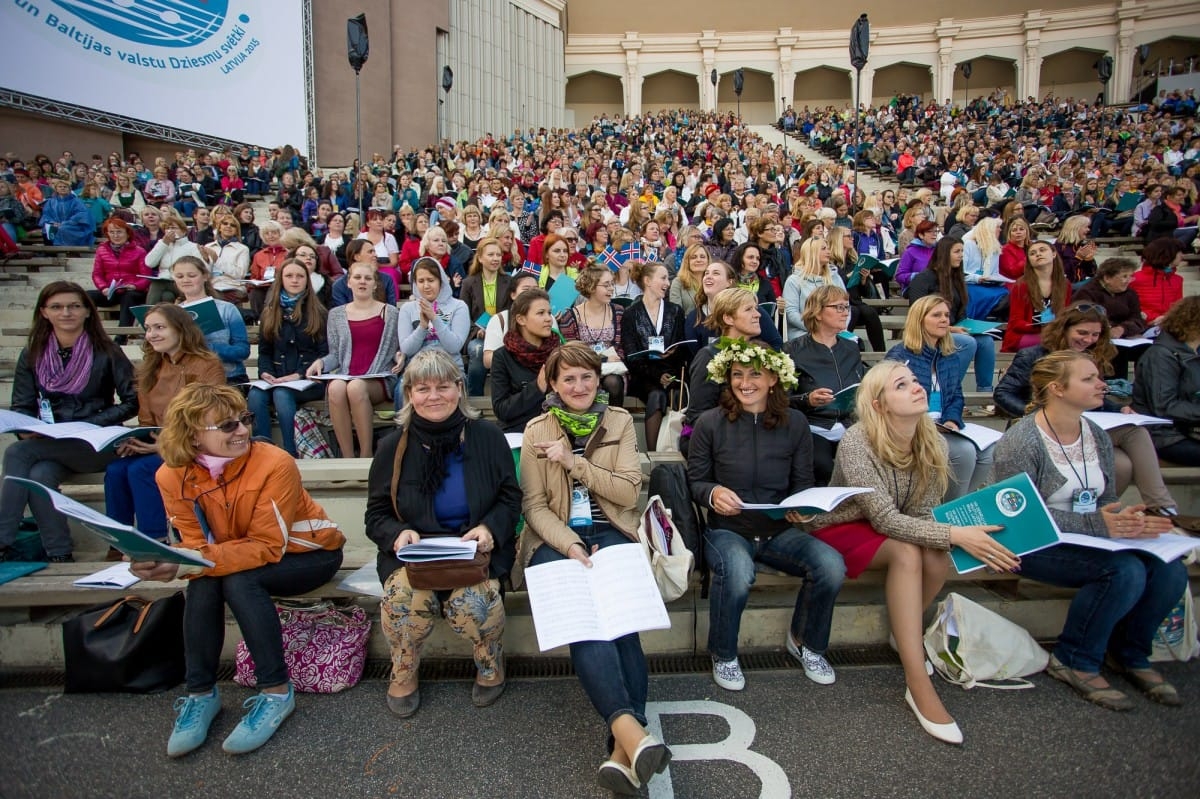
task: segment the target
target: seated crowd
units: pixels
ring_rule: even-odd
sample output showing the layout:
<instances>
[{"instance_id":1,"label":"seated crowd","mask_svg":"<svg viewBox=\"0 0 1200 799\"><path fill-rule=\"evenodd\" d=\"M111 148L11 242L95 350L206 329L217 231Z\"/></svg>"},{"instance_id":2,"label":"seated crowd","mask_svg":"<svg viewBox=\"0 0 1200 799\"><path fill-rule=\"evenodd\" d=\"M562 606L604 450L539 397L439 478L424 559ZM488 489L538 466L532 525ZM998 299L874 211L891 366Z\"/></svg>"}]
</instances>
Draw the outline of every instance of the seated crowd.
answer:
<instances>
[{"instance_id":1,"label":"seated crowd","mask_svg":"<svg viewBox=\"0 0 1200 799\"><path fill-rule=\"evenodd\" d=\"M692 500L706 512L701 557L711 573L709 647L717 686L743 689L737 635L758 564L803 578L783 646L817 685L837 680L826 655L839 588L868 569L884 570L891 641L904 666L905 700L925 732L958 744L963 734L936 694L922 648L922 617L944 585L955 545L998 571L1077 589L1048 671L1094 704L1125 711L1134 701L1100 674L1102 663L1158 703L1180 705L1178 692L1148 662L1152 636L1188 581L1184 565L1065 544L1019 558L991 537L998 528L935 523L932 507L1014 473L1027 472L1062 529L1104 537L1151 537L1187 520L1164 485L1157 458L1200 467L1200 297L1182 296L1183 223L1149 239L1141 259L1095 261L1092 241L1038 241L1020 203L989 217L970 197L942 219L930 191L864 197L843 165L811 165L742 132L731 114L665 113L634 119L600 117L582 130L532 133L393 155L327 178L288 159L250 159L262 191L279 181L268 219L259 224L238 188L208 193L213 172L241 176L240 158L163 161L147 173L117 157L90 290L63 280L42 289L14 379L12 410L45 420L119 424L134 417L160 432L99 455L83 442L27 436L6 449L2 473L57 486L73 474L104 471L107 513L165 540L170 519L183 543L216 564L204 570L159 563L134 564L143 579L187 578L187 695L180 700L167 754L181 756L201 746L221 703L214 683L226 603L244 631L262 692L223 747L234 754L260 747L296 707L268 597L311 592L340 567L344 536L304 489L296 462L299 407L324 399L340 455L371 458L365 519L384 592L380 610L394 665L386 705L400 718L418 712L420 651L439 615L474 646L476 706L497 702L505 687L503 583L520 588L526 567L569 557L588 565L596 550L637 539L638 427L623 398L638 399L647 448L681 450ZM647 731L648 671L637 634L570 646L576 674L609 733L598 783L630 795L670 762L671 751ZM439 535L473 540L490 561L473 585L427 589L394 554L401 546ZM9 559L25 506L36 516L49 561L73 560L69 530L47 501L8 481L0 489L0 559ZM826 484L873 488L825 514L774 519L745 503L776 503L798 490ZM968 372L1014 422L997 444L980 449L966 437L964 381ZM142 358L135 366L100 323L97 306L120 305L123 326L144 309ZM1099 407L1167 417L1172 425L1102 429L1082 415ZM904 290L908 313L890 350L874 304ZM1014 362L997 383L996 339L968 320L995 320ZM181 304L213 299L221 324L204 333ZM1110 405L1106 380L1133 368L1130 406ZM258 325L257 382L249 384L247 320ZM1032 148L1017 170L1048 172L1052 163ZM1187 167L1172 186L1195 201L1195 169ZM857 328L885 359L868 370ZM494 424L471 406L489 387ZM502 433L523 434L519 470ZM1132 483L1143 501L1123 507L1117 498ZM1110 160L1088 180L1128 173ZM936 120L908 102L890 113ZM396 415L375 437L380 404ZM663 423L686 404L682 427ZM282 448L269 444L275 414Z\"/></svg>"}]
</instances>

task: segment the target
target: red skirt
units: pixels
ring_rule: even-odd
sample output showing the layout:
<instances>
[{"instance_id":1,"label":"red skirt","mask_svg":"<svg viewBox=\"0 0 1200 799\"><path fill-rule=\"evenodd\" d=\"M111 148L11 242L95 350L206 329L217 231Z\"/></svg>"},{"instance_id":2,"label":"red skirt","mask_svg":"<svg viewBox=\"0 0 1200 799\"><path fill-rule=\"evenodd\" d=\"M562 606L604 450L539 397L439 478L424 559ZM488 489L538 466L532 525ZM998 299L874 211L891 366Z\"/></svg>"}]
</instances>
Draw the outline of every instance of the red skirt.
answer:
<instances>
[{"instance_id":1,"label":"red skirt","mask_svg":"<svg viewBox=\"0 0 1200 799\"><path fill-rule=\"evenodd\" d=\"M856 578L867 569L879 549L888 538L873 529L868 522L860 520L830 526L811 533L814 537L834 548L842 555L845 565L847 577Z\"/></svg>"}]
</instances>

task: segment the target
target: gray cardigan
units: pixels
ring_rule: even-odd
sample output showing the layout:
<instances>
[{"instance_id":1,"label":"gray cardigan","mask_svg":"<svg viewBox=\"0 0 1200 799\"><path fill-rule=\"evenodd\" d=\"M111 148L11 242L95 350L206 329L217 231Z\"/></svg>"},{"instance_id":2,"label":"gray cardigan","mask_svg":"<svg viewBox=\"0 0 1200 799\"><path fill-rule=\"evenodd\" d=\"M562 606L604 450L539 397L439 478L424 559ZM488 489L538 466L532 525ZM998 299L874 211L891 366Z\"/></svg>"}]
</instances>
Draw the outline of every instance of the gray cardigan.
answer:
<instances>
[{"instance_id":1,"label":"gray cardigan","mask_svg":"<svg viewBox=\"0 0 1200 799\"><path fill-rule=\"evenodd\" d=\"M327 336L329 348L329 354L322 358L322 371L327 374L344 373L351 361L352 344L347 314L347 306L338 306L329 311L327 319ZM395 363L395 355L399 348L398 329L399 312L395 306L384 304L384 329L378 350L367 373L390 372Z\"/></svg>"},{"instance_id":2,"label":"gray cardigan","mask_svg":"<svg viewBox=\"0 0 1200 799\"><path fill-rule=\"evenodd\" d=\"M999 481L1022 472L1028 474L1042 498L1050 496L1065 484L1066 480L1052 462L1035 420L1036 414L1030 414L1020 420L1007 430L995 446L992 480ZM1085 419L1098 452L1101 472L1106 477L1105 486L1099 498L1098 509L1119 500L1113 486L1115 473L1113 447L1110 438L1099 426ZM1062 532L1078 533L1102 537L1110 537L1100 511L1082 514L1050 508L1049 512Z\"/></svg>"},{"instance_id":3,"label":"gray cardigan","mask_svg":"<svg viewBox=\"0 0 1200 799\"><path fill-rule=\"evenodd\" d=\"M921 494L915 493L912 472L900 471L884 463L869 446L862 424L855 424L848 429L839 446L830 485L873 488L872 492L851 497L829 513L819 514L802 527L810 531L857 520L865 520L880 534L897 540L944 551L950 549L950 525L934 521L930 510L941 502L941 492L931 485Z\"/></svg>"}]
</instances>

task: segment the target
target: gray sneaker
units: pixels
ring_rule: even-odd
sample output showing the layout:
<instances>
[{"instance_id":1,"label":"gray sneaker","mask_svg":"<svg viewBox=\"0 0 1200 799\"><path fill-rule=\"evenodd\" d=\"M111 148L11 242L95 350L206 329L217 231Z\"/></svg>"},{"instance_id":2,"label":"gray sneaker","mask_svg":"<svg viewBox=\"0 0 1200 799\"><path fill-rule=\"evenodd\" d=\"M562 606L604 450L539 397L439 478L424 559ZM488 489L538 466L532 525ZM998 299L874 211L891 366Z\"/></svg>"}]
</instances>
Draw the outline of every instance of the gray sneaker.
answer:
<instances>
[{"instance_id":1,"label":"gray sneaker","mask_svg":"<svg viewBox=\"0 0 1200 799\"><path fill-rule=\"evenodd\" d=\"M796 643L789 631L786 637L786 646L788 653L801 664L805 674L809 679L818 684L825 685L833 684L836 680L836 675L832 667L824 656Z\"/></svg>"},{"instance_id":2,"label":"gray sneaker","mask_svg":"<svg viewBox=\"0 0 1200 799\"><path fill-rule=\"evenodd\" d=\"M742 691L745 686L745 678L737 658L726 661L713 660L713 678L717 685L727 690L734 691Z\"/></svg>"}]
</instances>

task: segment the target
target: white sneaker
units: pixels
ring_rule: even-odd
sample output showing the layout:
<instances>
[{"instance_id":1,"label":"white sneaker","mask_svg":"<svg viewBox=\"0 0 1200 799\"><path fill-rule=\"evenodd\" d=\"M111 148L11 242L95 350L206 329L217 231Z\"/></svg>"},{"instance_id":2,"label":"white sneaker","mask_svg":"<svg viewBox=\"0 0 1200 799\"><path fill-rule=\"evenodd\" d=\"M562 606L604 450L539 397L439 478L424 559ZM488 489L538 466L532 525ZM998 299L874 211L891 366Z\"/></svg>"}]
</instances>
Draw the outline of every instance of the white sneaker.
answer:
<instances>
[{"instance_id":1,"label":"white sneaker","mask_svg":"<svg viewBox=\"0 0 1200 799\"><path fill-rule=\"evenodd\" d=\"M833 684L836 680L836 675L834 670L823 655L813 652L805 647L797 645L789 632L786 638L786 645L788 653L801 664L806 675L809 679L818 684L825 685Z\"/></svg>"},{"instance_id":2,"label":"white sneaker","mask_svg":"<svg viewBox=\"0 0 1200 799\"><path fill-rule=\"evenodd\" d=\"M745 678L737 658L727 661L719 661L714 659L712 674L714 680L718 686L731 691L742 691L745 686Z\"/></svg>"}]
</instances>

